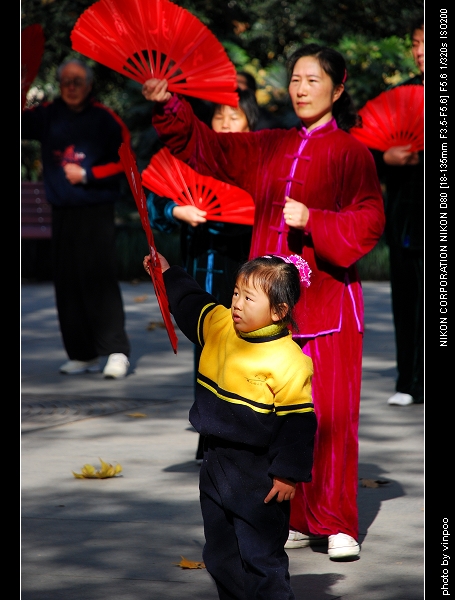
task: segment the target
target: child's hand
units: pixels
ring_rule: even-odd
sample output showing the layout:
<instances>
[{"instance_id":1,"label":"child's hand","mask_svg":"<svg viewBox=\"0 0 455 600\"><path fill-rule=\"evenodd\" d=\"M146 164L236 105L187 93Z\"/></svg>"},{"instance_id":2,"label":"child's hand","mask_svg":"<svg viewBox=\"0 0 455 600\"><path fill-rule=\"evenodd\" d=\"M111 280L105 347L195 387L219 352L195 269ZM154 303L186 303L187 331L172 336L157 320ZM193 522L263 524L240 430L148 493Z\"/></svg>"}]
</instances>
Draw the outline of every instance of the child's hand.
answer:
<instances>
[{"instance_id":1,"label":"child's hand","mask_svg":"<svg viewBox=\"0 0 455 600\"><path fill-rule=\"evenodd\" d=\"M193 227L195 227L207 221L206 216L207 212L200 209L195 206L191 205L187 205L183 206L174 206L172 213L175 218L186 222Z\"/></svg>"},{"instance_id":2,"label":"child's hand","mask_svg":"<svg viewBox=\"0 0 455 600\"><path fill-rule=\"evenodd\" d=\"M271 500L276 496L277 502L280 502L293 499L295 495L295 490L296 484L288 480L281 478L274 477L273 482L273 486L271 490L267 496L264 500L264 503L267 503Z\"/></svg>"},{"instance_id":3,"label":"child's hand","mask_svg":"<svg viewBox=\"0 0 455 600\"><path fill-rule=\"evenodd\" d=\"M146 255L143 260L143 265L145 270L149 275L151 274L151 270L150 261L151 260L150 255Z\"/></svg>"},{"instance_id":4,"label":"child's hand","mask_svg":"<svg viewBox=\"0 0 455 600\"><path fill-rule=\"evenodd\" d=\"M159 258L162 273L164 273L168 268L169 270L170 266L167 260L164 256L157 252L158 260ZM143 260L143 265L146 272L150 275L151 273L151 257L150 255L146 255Z\"/></svg>"},{"instance_id":5,"label":"child's hand","mask_svg":"<svg viewBox=\"0 0 455 600\"><path fill-rule=\"evenodd\" d=\"M167 260L164 256L157 252L157 255L159 259L161 266L162 273L163 273L168 269L170 268L170 265Z\"/></svg>"}]
</instances>

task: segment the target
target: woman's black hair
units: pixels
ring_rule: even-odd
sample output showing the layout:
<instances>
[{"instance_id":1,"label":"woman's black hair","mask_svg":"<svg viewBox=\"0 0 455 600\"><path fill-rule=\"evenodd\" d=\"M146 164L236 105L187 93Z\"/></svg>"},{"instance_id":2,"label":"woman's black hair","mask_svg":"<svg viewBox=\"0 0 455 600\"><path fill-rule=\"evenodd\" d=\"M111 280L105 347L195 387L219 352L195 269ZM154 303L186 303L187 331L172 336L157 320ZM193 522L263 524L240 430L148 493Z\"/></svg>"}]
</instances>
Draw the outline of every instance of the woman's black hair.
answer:
<instances>
[{"instance_id":1,"label":"woman's black hair","mask_svg":"<svg viewBox=\"0 0 455 600\"><path fill-rule=\"evenodd\" d=\"M251 284L261 289L268 296L271 310L282 316L278 323L291 326L295 331L298 331L298 327L293 317L293 310L299 299L301 292L301 287L299 271L295 265L284 261L281 257L272 255L269 257L258 257L250 260L241 265L238 270L236 280L247 281L251 281ZM283 305L287 304L287 310L283 313Z\"/></svg>"},{"instance_id":2,"label":"woman's black hair","mask_svg":"<svg viewBox=\"0 0 455 600\"><path fill-rule=\"evenodd\" d=\"M345 59L340 53L332 48L312 43L304 46L293 52L287 61L287 65L289 76L291 79L295 64L301 57L311 56L317 59L323 69L330 77L335 87L346 82L347 75L347 71ZM345 88L339 99L334 103L332 113L336 121L339 128L348 131L353 127L361 125L361 120L350 96Z\"/></svg>"},{"instance_id":3,"label":"woman's black hair","mask_svg":"<svg viewBox=\"0 0 455 600\"><path fill-rule=\"evenodd\" d=\"M259 119L259 106L257 102L255 94L250 88L244 90L238 89L236 91L239 97L239 107L244 113L246 117L250 131L254 131L257 127ZM222 105L218 103L213 106L213 112Z\"/></svg>"}]
</instances>

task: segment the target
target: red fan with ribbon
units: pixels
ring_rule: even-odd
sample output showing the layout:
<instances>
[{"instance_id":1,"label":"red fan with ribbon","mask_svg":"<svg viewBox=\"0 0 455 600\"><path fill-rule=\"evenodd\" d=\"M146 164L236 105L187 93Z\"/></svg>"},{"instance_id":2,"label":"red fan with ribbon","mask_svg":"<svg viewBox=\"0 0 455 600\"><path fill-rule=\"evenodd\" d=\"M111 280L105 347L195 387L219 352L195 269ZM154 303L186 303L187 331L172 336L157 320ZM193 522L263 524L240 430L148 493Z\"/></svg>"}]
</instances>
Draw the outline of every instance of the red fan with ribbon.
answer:
<instances>
[{"instance_id":1,"label":"red fan with ribbon","mask_svg":"<svg viewBox=\"0 0 455 600\"><path fill-rule=\"evenodd\" d=\"M373 99L367 102L363 108L359 110L359 114L362 118L362 127L355 127L350 130L351 134L364 143L370 148L384 151L393 146L399 146L411 144L411 151L416 152L424 149L424 88L420 85L402 85L383 92Z\"/></svg>"},{"instance_id":2,"label":"red fan with ribbon","mask_svg":"<svg viewBox=\"0 0 455 600\"><path fill-rule=\"evenodd\" d=\"M253 225L254 219L254 201L250 194L240 188L220 181L212 177L199 174L185 163L173 156L167 148L162 148L153 156L148 165L142 172L142 185L160 196L168 197L180 205L193 205L207 212L206 218L209 220L249 225Z\"/></svg>"},{"instance_id":3,"label":"red fan with ribbon","mask_svg":"<svg viewBox=\"0 0 455 600\"><path fill-rule=\"evenodd\" d=\"M188 11L167 0L99 0L84 11L77 21L71 33L71 40L73 49L138 82L142 84L149 78L168 79L168 91L196 97L222 104L238 106L236 70L222 45L206 26Z\"/></svg>"},{"instance_id":4,"label":"red fan with ribbon","mask_svg":"<svg viewBox=\"0 0 455 600\"><path fill-rule=\"evenodd\" d=\"M24 28L21 32L21 100L22 110L25 106L27 93L30 87L37 75L41 64L42 57L44 50L45 38L41 24L34 24Z\"/></svg>"},{"instance_id":5,"label":"red fan with ribbon","mask_svg":"<svg viewBox=\"0 0 455 600\"><path fill-rule=\"evenodd\" d=\"M177 349L178 339L174 327L169 309L169 306L159 259L158 257L153 235L149 222L145 196L142 188L141 181L137 166L130 148L127 144L122 143L119 150L119 155L133 195L140 215L142 225L147 237L150 253L150 274L160 309L174 353L177 354Z\"/></svg>"}]
</instances>

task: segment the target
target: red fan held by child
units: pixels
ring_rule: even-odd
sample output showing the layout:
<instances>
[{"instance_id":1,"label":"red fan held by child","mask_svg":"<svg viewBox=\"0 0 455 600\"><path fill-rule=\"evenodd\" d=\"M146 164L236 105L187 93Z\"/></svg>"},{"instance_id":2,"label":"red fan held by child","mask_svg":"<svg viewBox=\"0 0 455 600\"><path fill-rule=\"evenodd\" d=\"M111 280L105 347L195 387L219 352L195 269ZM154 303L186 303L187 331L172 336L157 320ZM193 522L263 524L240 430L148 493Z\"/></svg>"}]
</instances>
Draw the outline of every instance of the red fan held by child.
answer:
<instances>
[{"instance_id":1,"label":"red fan held by child","mask_svg":"<svg viewBox=\"0 0 455 600\"><path fill-rule=\"evenodd\" d=\"M139 212L143 228L147 236L150 252L149 264L151 277L160 309L174 353L177 354L178 339L174 327L169 309L169 305L163 278L160 261L158 257L153 235L149 222L145 197L136 163L132 153L130 147L123 142L119 150L119 155L134 198Z\"/></svg>"},{"instance_id":2,"label":"red fan held by child","mask_svg":"<svg viewBox=\"0 0 455 600\"><path fill-rule=\"evenodd\" d=\"M411 152L423 151L424 147L424 87L419 85L402 85L383 92L373 99L367 102L363 108L359 110L359 114L362 118L362 127L355 127L350 130L351 134L370 148L385 152L389 148L395 146L403 146L411 144Z\"/></svg>"},{"instance_id":3,"label":"red fan held by child","mask_svg":"<svg viewBox=\"0 0 455 600\"><path fill-rule=\"evenodd\" d=\"M185 163L173 156L167 148L163 148L152 157L149 165L142 171L142 185L158 195L169 198L181 206L190 204L207 212L205 216L208 220L249 225L253 225L254 219L254 202L250 194L240 188L200 174L195 171Z\"/></svg>"},{"instance_id":4,"label":"red fan held by child","mask_svg":"<svg viewBox=\"0 0 455 600\"><path fill-rule=\"evenodd\" d=\"M71 40L73 49L142 84L150 78L167 79L169 91L232 106L238 106L236 70L222 45L206 26L188 11L167 0L99 0L84 11L77 21L71 33Z\"/></svg>"}]
</instances>

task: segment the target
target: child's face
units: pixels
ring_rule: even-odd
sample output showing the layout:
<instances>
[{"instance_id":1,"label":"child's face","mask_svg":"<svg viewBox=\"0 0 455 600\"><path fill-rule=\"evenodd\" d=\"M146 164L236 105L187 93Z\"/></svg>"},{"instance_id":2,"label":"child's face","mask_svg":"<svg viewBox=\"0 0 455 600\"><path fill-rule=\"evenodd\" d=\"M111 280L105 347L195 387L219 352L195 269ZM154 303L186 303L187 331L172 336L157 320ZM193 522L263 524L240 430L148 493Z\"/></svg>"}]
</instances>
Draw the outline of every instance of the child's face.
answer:
<instances>
[{"instance_id":1,"label":"child's face","mask_svg":"<svg viewBox=\"0 0 455 600\"><path fill-rule=\"evenodd\" d=\"M216 108L212 120L212 128L216 133L235 132L245 132L249 131L248 121L245 114L242 109L231 107L227 105L221 105Z\"/></svg>"},{"instance_id":2,"label":"child's face","mask_svg":"<svg viewBox=\"0 0 455 600\"><path fill-rule=\"evenodd\" d=\"M240 332L251 332L279 321L280 317L276 313L271 311L269 299L263 290L258 287L254 287L250 279L246 282L242 281L237 281L234 290L231 307L231 312L235 329Z\"/></svg>"}]
</instances>

